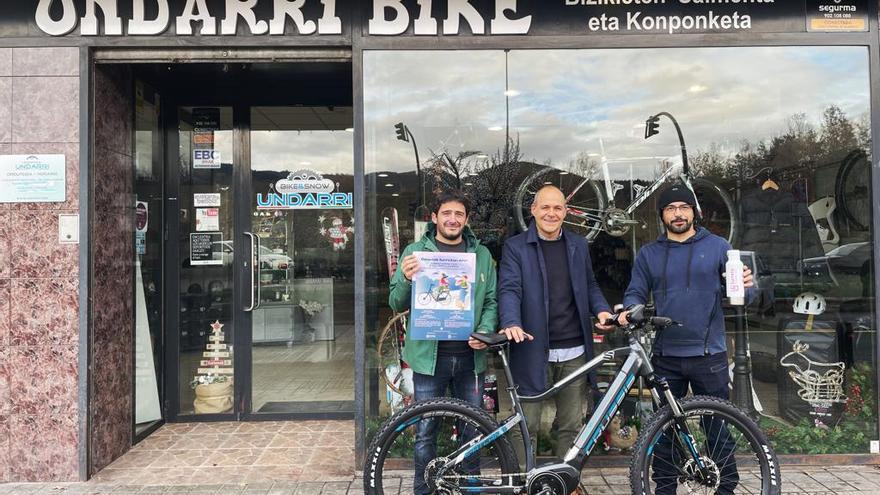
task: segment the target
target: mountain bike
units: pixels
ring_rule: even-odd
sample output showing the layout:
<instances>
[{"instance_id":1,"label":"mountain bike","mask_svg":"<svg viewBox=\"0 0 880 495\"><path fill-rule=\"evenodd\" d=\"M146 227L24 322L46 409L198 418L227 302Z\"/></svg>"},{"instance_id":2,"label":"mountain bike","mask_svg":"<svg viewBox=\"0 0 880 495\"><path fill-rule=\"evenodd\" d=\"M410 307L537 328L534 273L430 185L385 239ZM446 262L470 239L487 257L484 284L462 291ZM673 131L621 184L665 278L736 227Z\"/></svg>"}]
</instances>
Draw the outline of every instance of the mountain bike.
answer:
<instances>
[{"instance_id":1,"label":"mountain bike","mask_svg":"<svg viewBox=\"0 0 880 495\"><path fill-rule=\"evenodd\" d=\"M605 157L604 148L600 140L601 154L600 167L602 175L601 181L593 179L593 173L588 171L586 177L552 167L542 167L525 178L515 193L515 217L521 231L527 230L531 214L530 209L535 195L540 188L546 185L554 185L562 191L568 204L568 213L563 221L569 229L591 241L602 231L617 238L627 234L632 226L642 223L634 218L634 211L668 181L676 179L685 184L694 192L697 199L697 209L702 218L701 224L711 232L724 238L733 244L739 228L738 217L732 201L727 192L709 180L695 176L688 165L686 154L664 160L665 170L655 181L645 185L632 180L631 185L634 198L627 206L618 206L615 196L625 186L612 180L609 171L609 160Z\"/></svg>"},{"instance_id":2,"label":"mountain bike","mask_svg":"<svg viewBox=\"0 0 880 495\"><path fill-rule=\"evenodd\" d=\"M502 493L536 495L568 495L578 487L582 468L637 377L645 379L656 405L663 404L644 424L633 451L630 467L630 479L633 493L643 495L660 493L663 488L680 493L753 493L777 495L781 492L781 480L776 455L756 423L731 402L714 397L698 396L680 400L673 396L666 381L655 374L646 351L640 342L643 328L649 325L662 328L675 324L669 318L646 315L644 305L629 307L629 324L623 328L630 345L602 353L539 395L520 396L509 368L507 338L502 334L471 334L501 356L514 413L500 425L482 410L458 399L438 398L416 403L398 412L382 425L368 448L364 472L364 491L370 495L397 493L405 479L413 479L413 469L410 463L416 430L438 432L436 444L424 469L424 480L432 493L447 494L476 493ZM624 359L612 382L563 459L539 467L528 447L523 471L506 433L519 426L525 447L530 441L521 403L545 400L603 364Z\"/></svg>"}]
</instances>

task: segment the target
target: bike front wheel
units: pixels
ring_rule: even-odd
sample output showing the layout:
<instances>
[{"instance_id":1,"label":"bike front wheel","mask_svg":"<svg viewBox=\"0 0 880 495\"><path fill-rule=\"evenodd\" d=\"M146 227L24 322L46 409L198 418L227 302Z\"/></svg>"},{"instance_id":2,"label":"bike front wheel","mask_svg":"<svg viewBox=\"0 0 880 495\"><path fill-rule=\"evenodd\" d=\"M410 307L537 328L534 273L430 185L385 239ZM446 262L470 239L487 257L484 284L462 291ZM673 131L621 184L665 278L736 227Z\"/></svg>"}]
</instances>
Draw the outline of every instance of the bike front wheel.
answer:
<instances>
[{"instance_id":1,"label":"bike front wheel","mask_svg":"<svg viewBox=\"0 0 880 495\"><path fill-rule=\"evenodd\" d=\"M699 396L680 401L684 416L683 421L692 438L688 439L676 426L676 420L668 404L653 415L639 437L631 461L630 476L633 492L645 495L686 493L691 494L748 494L777 495L781 493L781 479L776 455L756 423L731 402L714 397Z\"/></svg>"},{"instance_id":2,"label":"bike front wheel","mask_svg":"<svg viewBox=\"0 0 880 495\"><path fill-rule=\"evenodd\" d=\"M426 491L433 493L458 493L462 491L491 492L493 487L510 486L516 482L517 461L508 439L503 435L489 442L456 464L454 452L461 450L463 445L477 437L485 438L498 428L498 424L479 408L461 400L449 398L437 398L416 403L397 413L381 426L368 448L363 480L365 493L371 495L396 494L411 483L420 491L426 485Z\"/></svg>"},{"instance_id":3,"label":"bike front wheel","mask_svg":"<svg viewBox=\"0 0 880 495\"><path fill-rule=\"evenodd\" d=\"M531 217L531 207L535 195L539 189L546 185L552 185L558 187L566 197L568 208L568 213L563 221L566 227L577 234L584 236L588 240L594 239L602 228L606 205L605 198L599 186L595 181L551 167L544 167L527 176L518 188L515 197L515 213L518 226L521 231L527 230Z\"/></svg>"}]
</instances>

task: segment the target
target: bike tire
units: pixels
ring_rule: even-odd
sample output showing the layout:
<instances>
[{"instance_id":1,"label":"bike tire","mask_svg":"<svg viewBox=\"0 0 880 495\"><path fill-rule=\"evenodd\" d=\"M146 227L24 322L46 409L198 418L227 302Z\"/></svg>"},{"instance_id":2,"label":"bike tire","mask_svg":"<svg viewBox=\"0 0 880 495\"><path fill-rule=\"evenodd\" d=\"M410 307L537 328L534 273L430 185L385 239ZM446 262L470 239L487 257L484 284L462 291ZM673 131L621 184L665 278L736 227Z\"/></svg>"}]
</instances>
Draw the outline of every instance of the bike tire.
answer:
<instances>
[{"instance_id":1,"label":"bike tire","mask_svg":"<svg viewBox=\"0 0 880 495\"><path fill-rule=\"evenodd\" d=\"M576 195L569 200L569 205L576 206L594 211L600 216L605 216L606 201L601 188L597 182L569 173L560 174L561 170L551 167L544 167L528 175L519 186L516 191L514 208L517 225L520 231L526 231L532 217L530 211L531 205L535 194L542 185L556 185L567 197L581 182L586 181ZM566 218L566 228L584 237L589 241L593 240L602 229L602 223L599 219L587 220L569 214Z\"/></svg>"},{"instance_id":2,"label":"bike tire","mask_svg":"<svg viewBox=\"0 0 880 495\"><path fill-rule=\"evenodd\" d=\"M407 443L405 439L401 440L401 436L410 434L416 423L427 416L432 420L456 422L473 427L478 434L487 435L496 430L499 426L489 415L480 409L462 400L451 398L435 398L413 404L395 414L383 424L373 438L368 449L363 475L364 493L368 495L382 495L386 492L397 494L400 490L402 479L412 479L413 473L412 468L407 469L400 465L400 457L393 457L395 446ZM500 436L489 444L494 457L485 459L481 451L481 469L483 461L497 459L498 480L511 476L519 470L516 456L506 436ZM444 456L439 451L441 447L438 442L437 458ZM396 476L391 472L400 472ZM507 483L513 480L506 478Z\"/></svg>"},{"instance_id":3,"label":"bike tire","mask_svg":"<svg viewBox=\"0 0 880 495\"><path fill-rule=\"evenodd\" d=\"M871 223L871 209L872 205L871 192L871 169L867 160L867 156L863 150L856 150L847 155L842 163L835 180L835 193L839 214L853 230L864 231L868 230Z\"/></svg>"},{"instance_id":4,"label":"bike tire","mask_svg":"<svg viewBox=\"0 0 880 495\"><path fill-rule=\"evenodd\" d=\"M696 444L700 449L700 458L711 467L722 484L726 480L725 489L730 489L734 493L758 493L762 495L779 495L781 491L781 478L777 458L771 446L757 424L731 402L716 397L696 396L679 402ZM630 477L633 493L651 495L656 493L656 480L673 481L680 489L682 483L695 483L687 493L715 493L719 485L711 486L700 484L688 470L690 460L685 459L684 465L666 460L660 452L667 448L664 444L669 438L678 439L677 435L667 435L674 422L674 415L667 404L651 417L640 434L631 460ZM721 432L713 442L705 432L703 424L718 427ZM725 432L736 442L732 445L723 443L721 435ZM748 461L747 476L740 476L741 466ZM737 475L735 479L729 471L725 474L721 471L732 468ZM732 448L733 455L718 451ZM740 436L736 437L729 432L733 427ZM723 464L714 458L723 456ZM659 469L654 469L655 460ZM675 449L671 449L673 458Z\"/></svg>"},{"instance_id":5,"label":"bike tire","mask_svg":"<svg viewBox=\"0 0 880 495\"><path fill-rule=\"evenodd\" d=\"M405 312L395 314L387 323L380 332L376 350L378 363L379 373L385 383L393 392L405 397L412 395L401 390L397 384L393 383L386 373L387 366L394 364L402 367L402 331L405 335L406 318L410 311L403 311Z\"/></svg>"},{"instance_id":6,"label":"bike tire","mask_svg":"<svg viewBox=\"0 0 880 495\"><path fill-rule=\"evenodd\" d=\"M733 246L737 243L740 226L738 213L731 198L727 192L711 181L703 178L692 178L691 183L695 194L703 212L703 217L700 224L712 233L724 238Z\"/></svg>"}]
</instances>

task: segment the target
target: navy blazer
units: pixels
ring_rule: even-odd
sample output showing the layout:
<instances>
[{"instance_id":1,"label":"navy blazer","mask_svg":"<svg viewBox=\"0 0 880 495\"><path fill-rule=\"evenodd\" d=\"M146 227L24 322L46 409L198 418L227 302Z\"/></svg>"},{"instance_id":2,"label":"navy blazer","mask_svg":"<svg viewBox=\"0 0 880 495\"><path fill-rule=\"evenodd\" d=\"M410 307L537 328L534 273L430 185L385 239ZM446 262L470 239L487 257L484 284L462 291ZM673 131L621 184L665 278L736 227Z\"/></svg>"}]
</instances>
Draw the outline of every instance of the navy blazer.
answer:
<instances>
[{"instance_id":1,"label":"navy blazer","mask_svg":"<svg viewBox=\"0 0 880 495\"><path fill-rule=\"evenodd\" d=\"M560 282L547 280L545 263L535 224L533 220L528 230L506 240L500 262L498 298L500 325L502 329L513 326L519 326L532 335L534 340L511 344L510 359L511 369L521 395L535 395L547 389L547 379L546 375L549 352L549 338L548 327L549 301L548 284ZM567 249L570 280L577 308L587 359L593 358L591 316L610 309L595 279L586 239L570 232L564 232L563 237Z\"/></svg>"}]
</instances>

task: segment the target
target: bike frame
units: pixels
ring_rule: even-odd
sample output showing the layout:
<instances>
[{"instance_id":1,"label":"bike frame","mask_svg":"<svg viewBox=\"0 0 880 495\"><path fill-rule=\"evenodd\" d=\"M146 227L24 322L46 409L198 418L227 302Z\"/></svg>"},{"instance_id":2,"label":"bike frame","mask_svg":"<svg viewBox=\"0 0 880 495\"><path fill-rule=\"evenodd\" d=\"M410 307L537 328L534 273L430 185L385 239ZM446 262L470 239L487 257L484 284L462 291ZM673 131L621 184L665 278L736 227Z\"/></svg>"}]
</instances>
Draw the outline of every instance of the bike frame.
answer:
<instances>
[{"instance_id":1,"label":"bike frame","mask_svg":"<svg viewBox=\"0 0 880 495\"><path fill-rule=\"evenodd\" d=\"M443 468L450 469L517 426L521 429L526 455L526 472L531 475L567 466L580 472L598 442L600 436L616 413L628 391L639 376L648 380L655 403L660 405L660 391L678 419L676 427L692 453L696 452L693 438L687 430L687 426L682 419L682 410L665 381L657 380L647 352L638 340L638 332L631 332L629 336L629 346L609 350L594 358L540 394L533 396L522 396L518 394L509 365L506 349L502 348L500 352L508 385L507 389L513 402L514 414L505 420L499 428L486 435L478 435L449 456L449 461ZM539 402L555 395L567 386L604 364L625 355L626 359L587 423L578 433L573 444L564 457L563 463L542 467L534 473L535 460L530 448L530 440L526 420L521 407L521 402ZM487 493L516 493L524 487L513 485L509 478L505 486L458 487L461 491ZM698 458L694 459L702 470L705 464Z\"/></svg>"},{"instance_id":2,"label":"bike frame","mask_svg":"<svg viewBox=\"0 0 880 495\"><path fill-rule=\"evenodd\" d=\"M628 215L630 215L655 192L662 187L665 182L671 177L677 174L679 179L694 193L689 174L679 164L675 164L666 169L661 176L650 185L642 189L637 196L623 211ZM616 190L611 179L607 164L603 162L603 180L605 184L606 195L608 198L608 209L615 207L614 195ZM593 221L601 222L602 218L598 215L592 215L584 210L575 206L569 206L569 213L580 218L591 219L591 215ZM585 179L567 196L566 201L569 202L574 196L590 179ZM703 213L697 199L695 207L698 213Z\"/></svg>"}]
</instances>

